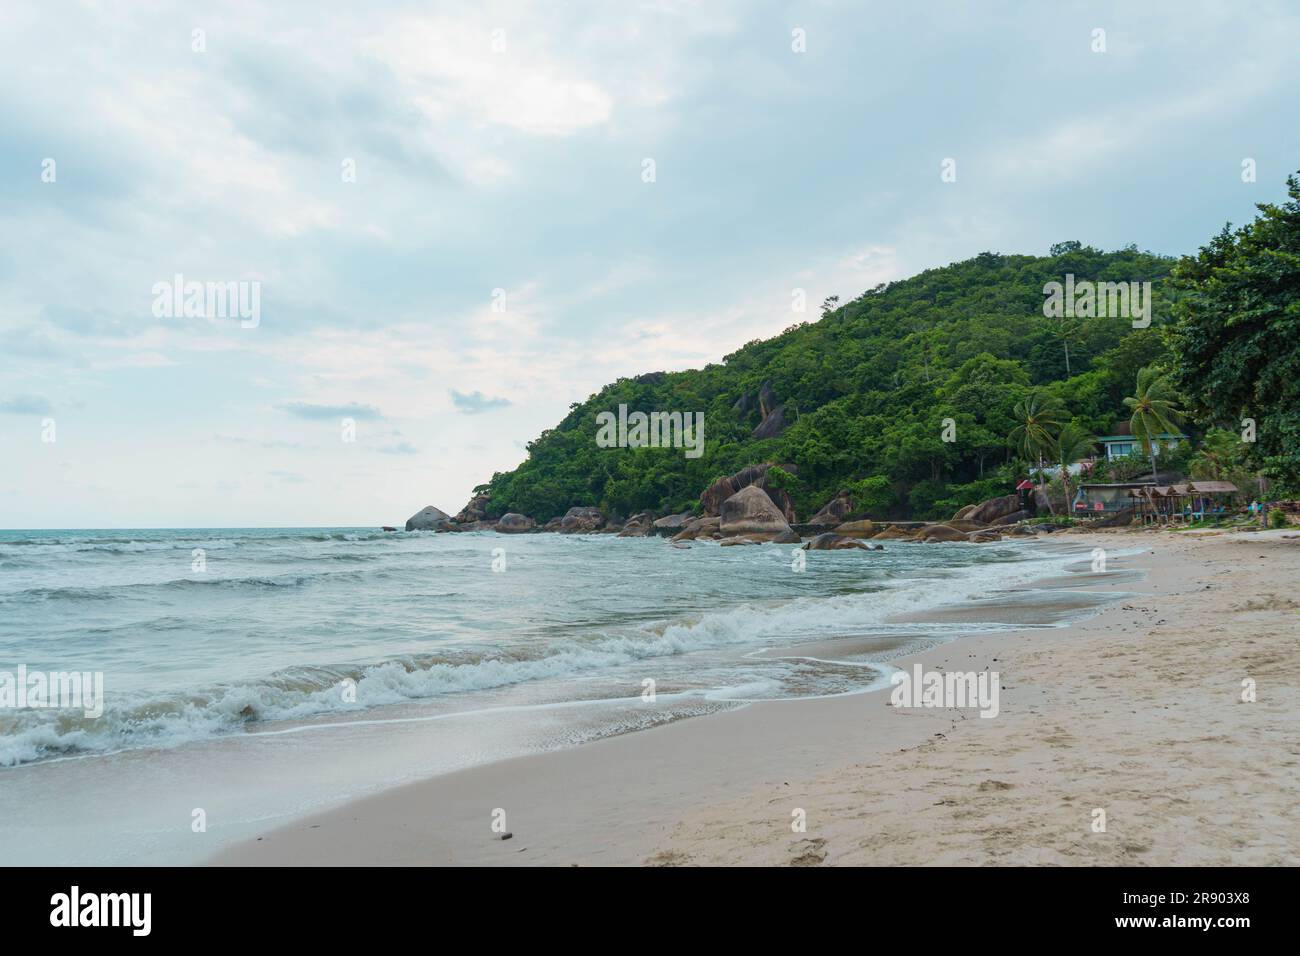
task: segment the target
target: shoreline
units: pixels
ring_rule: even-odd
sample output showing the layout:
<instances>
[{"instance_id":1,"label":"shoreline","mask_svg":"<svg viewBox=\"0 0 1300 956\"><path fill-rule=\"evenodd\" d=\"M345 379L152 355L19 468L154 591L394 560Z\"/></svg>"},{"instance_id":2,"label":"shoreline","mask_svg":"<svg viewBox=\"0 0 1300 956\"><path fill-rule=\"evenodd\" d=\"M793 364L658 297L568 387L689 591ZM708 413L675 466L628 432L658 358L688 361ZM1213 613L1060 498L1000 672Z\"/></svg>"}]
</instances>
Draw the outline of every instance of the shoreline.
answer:
<instances>
[{"instance_id":1,"label":"shoreline","mask_svg":"<svg viewBox=\"0 0 1300 956\"><path fill-rule=\"evenodd\" d=\"M1118 744L1113 737L1150 736L1171 706L1164 698L1194 673L1176 662L1181 646L1132 642L1143 627L1167 636L1203 631L1197 644L1206 644L1204 589L1230 585L1205 578L1251 574L1240 563L1220 564L1223 553L1260 547L1277 592L1255 612L1264 631L1296 651L1298 626L1283 620L1300 549L1286 534L1185 535L1063 532L1061 540L1080 545L1144 549L1148 553L1114 562L1117 571L1142 566L1145 580L1122 574L1088 589L1138 595L1066 626L970 635L890 662L895 667L1000 669L1004 686L1000 717L986 721L955 710L889 710L887 692L765 702L540 754L512 758L386 789L229 846L207 860L216 865L440 864L513 865L780 863L1096 863L1281 862L1297 856L1294 782L1258 788L1257 800L1234 790L1242 814L1270 821L1224 856L1211 838L1154 840L1160 822L1132 810L1132 793L1211 815L1222 810L1223 796L1202 806L1187 796L1189 781L1130 781L1129 769L1150 770L1153 759L1167 778L1182 775L1169 761L1201 764L1220 737L1205 737L1187 754ZM1202 718L1254 736L1255 748L1227 736L1230 761L1257 774L1295 766L1295 746L1287 747L1282 730L1300 695L1271 671L1296 674L1295 654L1255 654L1260 696L1254 705L1235 704L1240 681L1201 674L1187 701ZM1085 688L1094 665L1128 655L1127 664L1159 669L1174 688L1149 688L1143 701L1139 676L1102 673ZM1072 762L1088 777L1111 777L1129 787L1103 799L1104 778L1065 793L1048 782ZM1090 810L1113 804L1108 834L1092 834ZM971 817L994 812L1031 820L973 828ZM934 835L912 821L942 817L942 846L925 846ZM1096 725L1105 748L1075 736L1080 723ZM928 803L917 782L929 769L928 786L950 795ZM1110 705L1116 692L1135 696L1127 716ZM794 808L807 813L807 833L790 831ZM508 841L491 830L496 810L504 810ZM1178 817L1198 828L1204 822L1192 810ZM1111 771L1102 751L1123 750Z\"/></svg>"}]
</instances>

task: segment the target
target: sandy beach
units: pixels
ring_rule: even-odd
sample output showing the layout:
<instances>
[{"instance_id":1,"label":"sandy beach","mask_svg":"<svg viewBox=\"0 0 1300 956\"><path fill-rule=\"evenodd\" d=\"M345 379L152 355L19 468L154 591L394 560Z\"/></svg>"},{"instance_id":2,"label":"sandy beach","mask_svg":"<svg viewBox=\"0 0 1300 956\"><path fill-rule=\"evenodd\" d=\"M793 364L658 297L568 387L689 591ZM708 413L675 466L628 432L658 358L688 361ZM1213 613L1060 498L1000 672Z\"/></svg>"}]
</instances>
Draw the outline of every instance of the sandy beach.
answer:
<instances>
[{"instance_id":1,"label":"sandy beach","mask_svg":"<svg viewBox=\"0 0 1300 956\"><path fill-rule=\"evenodd\" d=\"M1004 619L1021 614L1027 630L964 638L893 663L932 669L999 672L1002 689L998 716L984 720L974 710L894 708L886 691L830 698L765 702L549 753L506 760L388 790L233 845L210 861L221 865L356 864L407 865L1034 865L1282 865L1300 859L1300 593L1300 533L1125 532L1053 535L1080 547L1143 553L1110 560L1103 576L1087 569L1043 583L1057 598L1017 602L1015 595L931 612L937 621ZM1067 615L1076 618L1069 626L1035 627ZM830 642L789 653L831 653ZM1107 599L1102 611L1082 618L1091 604ZM1244 682L1252 682L1255 701L1243 701ZM510 840L492 829L502 815ZM1106 816L1104 833L1095 830L1099 809Z\"/></svg>"}]
</instances>

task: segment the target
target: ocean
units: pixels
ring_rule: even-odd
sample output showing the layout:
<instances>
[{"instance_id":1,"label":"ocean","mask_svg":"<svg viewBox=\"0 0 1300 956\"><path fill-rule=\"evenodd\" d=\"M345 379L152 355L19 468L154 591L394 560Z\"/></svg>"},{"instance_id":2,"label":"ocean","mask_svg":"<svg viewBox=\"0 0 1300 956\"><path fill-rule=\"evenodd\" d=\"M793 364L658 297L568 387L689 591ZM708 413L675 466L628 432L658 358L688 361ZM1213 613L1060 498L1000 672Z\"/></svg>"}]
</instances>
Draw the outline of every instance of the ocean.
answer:
<instances>
[{"instance_id":1,"label":"ocean","mask_svg":"<svg viewBox=\"0 0 1300 956\"><path fill-rule=\"evenodd\" d=\"M978 545L887 542L884 551L799 552L792 546L719 547L711 541L676 550L662 538L620 539L610 535L389 533L357 528L0 531L0 674L76 672L103 676L102 714L65 707L0 707L0 836L18 849L11 862L173 862L195 858L199 843L184 836L196 809L231 839L271 822L396 783L768 700L863 692L887 686L893 658L975 630L1021 627L1021 623L904 624L894 616L981 598L1064 570L1087 553L1030 539Z\"/></svg>"}]
</instances>

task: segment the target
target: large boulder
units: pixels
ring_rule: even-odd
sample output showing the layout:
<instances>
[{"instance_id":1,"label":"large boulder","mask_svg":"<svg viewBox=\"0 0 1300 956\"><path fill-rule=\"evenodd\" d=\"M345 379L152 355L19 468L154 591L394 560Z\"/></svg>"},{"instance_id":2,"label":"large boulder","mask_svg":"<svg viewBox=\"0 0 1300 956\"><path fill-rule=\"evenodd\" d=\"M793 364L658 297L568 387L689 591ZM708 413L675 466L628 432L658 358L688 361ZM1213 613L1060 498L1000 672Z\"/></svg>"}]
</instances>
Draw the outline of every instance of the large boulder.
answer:
<instances>
[{"instance_id":1,"label":"large boulder","mask_svg":"<svg viewBox=\"0 0 1300 956\"><path fill-rule=\"evenodd\" d=\"M431 505L424 508L408 519L405 525L405 531L426 530L438 530L448 525L452 518L437 508Z\"/></svg>"},{"instance_id":2,"label":"large boulder","mask_svg":"<svg viewBox=\"0 0 1300 956\"><path fill-rule=\"evenodd\" d=\"M1029 519L1031 516L1027 511L1019 510L1000 517L991 523L996 526L1014 525L1020 521Z\"/></svg>"},{"instance_id":3,"label":"large boulder","mask_svg":"<svg viewBox=\"0 0 1300 956\"><path fill-rule=\"evenodd\" d=\"M533 530L535 526L535 519L516 513L506 513L495 523L494 530L503 533L523 533Z\"/></svg>"},{"instance_id":4,"label":"large boulder","mask_svg":"<svg viewBox=\"0 0 1300 956\"><path fill-rule=\"evenodd\" d=\"M772 539L772 543L777 544L799 544L802 540L801 535L792 530L790 531L781 533Z\"/></svg>"},{"instance_id":5,"label":"large boulder","mask_svg":"<svg viewBox=\"0 0 1300 956\"><path fill-rule=\"evenodd\" d=\"M958 520L966 518L976 509L977 505L972 504L961 507L953 516L953 520Z\"/></svg>"},{"instance_id":6,"label":"large boulder","mask_svg":"<svg viewBox=\"0 0 1300 956\"><path fill-rule=\"evenodd\" d=\"M994 530L987 529L969 532L967 536L967 540L973 543L985 543L1001 540L1001 533Z\"/></svg>"},{"instance_id":7,"label":"large boulder","mask_svg":"<svg viewBox=\"0 0 1300 956\"><path fill-rule=\"evenodd\" d=\"M653 527L657 529L681 529L692 519L692 515L690 511L679 514L674 514L665 516L658 519L653 522Z\"/></svg>"},{"instance_id":8,"label":"large boulder","mask_svg":"<svg viewBox=\"0 0 1300 956\"><path fill-rule=\"evenodd\" d=\"M921 528L917 533L917 538L927 543L951 541L967 541L967 533L948 526L944 524L932 524Z\"/></svg>"},{"instance_id":9,"label":"large boulder","mask_svg":"<svg viewBox=\"0 0 1300 956\"><path fill-rule=\"evenodd\" d=\"M845 517L850 513L852 508L850 496L848 490L842 490L807 521L810 525L833 527L842 523Z\"/></svg>"},{"instance_id":10,"label":"large boulder","mask_svg":"<svg viewBox=\"0 0 1300 956\"><path fill-rule=\"evenodd\" d=\"M787 523L793 522L795 518L793 504L788 494L783 490L769 489L765 477L768 470L773 467L773 463L763 463L745 468L732 475L721 478L703 491L700 496L701 512L707 516L715 516L721 514L722 503L744 488L750 486L756 486L765 491L776 506L783 514ZM780 465L782 469L793 474L797 472L796 466L790 465Z\"/></svg>"},{"instance_id":11,"label":"large boulder","mask_svg":"<svg viewBox=\"0 0 1300 956\"><path fill-rule=\"evenodd\" d=\"M986 526L995 523L998 519L1020 510L1019 494L1012 494L1006 496L990 499L980 504L972 511L962 517L978 525Z\"/></svg>"},{"instance_id":12,"label":"large boulder","mask_svg":"<svg viewBox=\"0 0 1300 956\"><path fill-rule=\"evenodd\" d=\"M570 508L559 521L559 530L564 533L589 533L600 529L605 523L605 516L595 507L574 506Z\"/></svg>"},{"instance_id":13,"label":"large boulder","mask_svg":"<svg viewBox=\"0 0 1300 956\"><path fill-rule=\"evenodd\" d=\"M698 537L707 537L719 532L720 519L716 516L710 517L706 516L693 519L686 524L671 540L676 541L684 541L693 540Z\"/></svg>"},{"instance_id":14,"label":"large boulder","mask_svg":"<svg viewBox=\"0 0 1300 956\"><path fill-rule=\"evenodd\" d=\"M880 529L872 520L859 520L843 523L833 529L835 534L859 537L873 537Z\"/></svg>"},{"instance_id":15,"label":"large boulder","mask_svg":"<svg viewBox=\"0 0 1300 956\"><path fill-rule=\"evenodd\" d=\"M835 550L850 549L873 550L870 546L855 538L846 536L831 532L827 532L816 536L802 546L804 550Z\"/></svg>"},{"instance_id":16,"label":"large boulder","mask_svg":"<svg viewBox=\"0 0 1300 956\"><path fill-rule=\"evenodd\" d=\"M873 540L909 540L917 537L907 529L891 526L871 536Z\"/></svg>"},{"instance_id":17,"label":"large boulder","mask_svg":"<svg viewBox=\"0 0 1300 956\"><path fill-rule=\"evenodd\" d=\"M719 524L720 531L726 537L738 535L755 536L765 536L768 540L791 530L784 515L764 490L754 485L750 485L741 489L722 503Z\"/></svg>"},{"instance_id":18,"label":"large boulder","mask_svg":"<svg viewBox=\"0 0 1300 956\"><path fill-rule=\"evenodd\" d=\"M985 526L969 520L963 519L953 519L943 523L948 526L964 532L969 532L982 530Z\"/></svg>"},{"instance_id":19,"label":"large boulder","mask_svg":"<svg viewBox=\"0 0 1300 956\"><path fill-rule=\"evenodd\" d=\"M651 512L645 511L632 516L624 524L623 528L619 533L619 537L643 537L648 534L652 526L654 518Z\"/></svg>"}]
</instances>

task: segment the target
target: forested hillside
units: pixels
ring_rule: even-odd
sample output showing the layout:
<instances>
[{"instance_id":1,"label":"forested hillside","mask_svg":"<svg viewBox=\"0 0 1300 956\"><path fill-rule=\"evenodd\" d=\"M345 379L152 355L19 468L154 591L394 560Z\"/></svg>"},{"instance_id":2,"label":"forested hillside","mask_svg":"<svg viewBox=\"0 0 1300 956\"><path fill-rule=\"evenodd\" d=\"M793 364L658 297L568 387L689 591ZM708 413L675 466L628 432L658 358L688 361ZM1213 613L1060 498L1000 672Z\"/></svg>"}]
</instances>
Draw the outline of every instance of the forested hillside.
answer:
<instances>
[{"instance_id":1,"label":"forested hillside","mask_svg":"<svg viewBox=\"0 0 1300 956\"><path fill-rule=\"evenodd\" d=\"M528 445L530 457L513 472L495 475L485 489L491 496L490 514L517 511L544 521L575 505L595 505L614 515L688 510L711 481L753 463L771 461L796 465L797 477L776 476L792 496L802 519L843 489L851 490L857 510L881 517L946 517L960 505L1006 492L1024 469L1006 440L1016 424L1012 409L1037 385L1045 388L1081 427L1103 435L1128 414L1122 404L1142 366L1168 359L1163 332L1175 293L1165 281L1175 260L1130 248L1107 253L1069 241L1053 247L1050 257L988 253L869 290L841 306L832 302L819 320L795 324L773 339L752 341L717 364L686 372L653 372L609 384ZM631 410L705 412L705 452L693 460L674 448L602 448L596 442L598 412L616 410L621 402ZM1045 318L1044 284L1062 281L1067 273L1079 280L1153 283L1154 303L1150 328L1134 329L1129 317ZM945 418L955 422L955 441L943 441Z\"/></svg>"}]
</instances>

